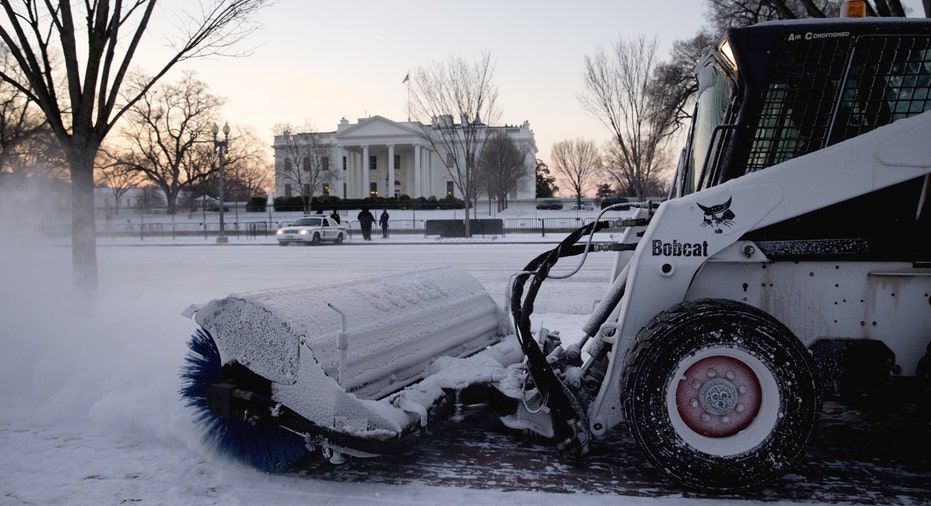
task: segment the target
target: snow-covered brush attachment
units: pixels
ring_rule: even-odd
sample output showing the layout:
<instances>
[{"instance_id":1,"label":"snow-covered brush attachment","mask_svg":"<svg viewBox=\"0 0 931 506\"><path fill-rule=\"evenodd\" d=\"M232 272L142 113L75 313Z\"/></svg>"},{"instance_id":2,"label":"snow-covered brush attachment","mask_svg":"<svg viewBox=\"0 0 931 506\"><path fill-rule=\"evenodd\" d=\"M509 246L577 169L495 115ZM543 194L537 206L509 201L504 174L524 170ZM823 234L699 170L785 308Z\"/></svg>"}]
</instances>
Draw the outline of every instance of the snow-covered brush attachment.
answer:
<instances>
[{"instance_id":1,"label":"snow-covered brush attachment","mask_svg":"<svg viewBox=\"0 0 931 506\"><path fill-rule=\"evenodd\" d=\"M197 329L188 343L189 350L181 370L182 384L181 395L186 401L187 406L194 409L197 422L203 427L205 440L222 452L243 460L265 472L280 472L286 470L307 454L303 437L272 424L255 424L241 418L218 416L212 412L208 404L208 397L211 386L223 383L223 368L215 341L209 333L202 329Z\"/></svg>"},{"instance_id":2,"label":"snow-covered brush attachment","mask_svg":"<svg viewBox=\"0 0 931 506\"><path fill-rule=\"evenodd\" d=\"M283 470L316 446L336 462L344 455L368 457L399 450L401 437L416 433L425 425L436 402L475 383L488 383L504 375L504 367L516 361L511 350L491 351L507 332L507 319L479 282L464 271L445 266L350 281L336 285L295 287L236 294L188 309L185 313L203 327L191 341L191 351L182 374L186 382L182 394L195 409L222 450L244 458L263 470Z\"/></svg>"}]
</instances>

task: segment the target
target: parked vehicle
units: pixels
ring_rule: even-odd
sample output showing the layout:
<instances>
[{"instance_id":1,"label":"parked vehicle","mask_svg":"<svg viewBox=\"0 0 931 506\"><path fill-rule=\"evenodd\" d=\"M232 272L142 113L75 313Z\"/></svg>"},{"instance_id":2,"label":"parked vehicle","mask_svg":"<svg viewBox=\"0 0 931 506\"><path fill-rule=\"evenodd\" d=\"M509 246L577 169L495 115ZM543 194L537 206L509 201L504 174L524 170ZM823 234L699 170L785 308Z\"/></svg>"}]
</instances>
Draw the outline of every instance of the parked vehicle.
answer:
<instances>
[{"instance_id":1,"label":"parked vehicle","mask_svg":"<svg viewBox=\"0 0 931 506\"><path fill-rule=\"evenodd\" d=\"M621 196L610 196L602 199L600 206L601 210L616 204L620 204L613 209L618 210L630 210L629 200L625 197Z\"/></svg>"},{"instance_id":2,"label":"parked vehicle","mask_svg":"<svg viewBox=\"0 0 931 506\"><path fill-rule=\"evenodd\" d=\"M288 225L277 230L276 237L279 245L284 246L294 243L315 245L325 241L341 244L348 235L347 229L341 224L336 223L327 216L305 216Z\"/></svg>"},{"instance_id":3,"label":"parked vehicle","mask_svg":"<svg viewBox=\"0 0 931 506\"><path fill-rule=\"evenodd\" d=\"M536 209L543 210L559 210L563 209L563 204L560 200L556 199L540 199L536 205Z\"/></svg>"}]
</instances>

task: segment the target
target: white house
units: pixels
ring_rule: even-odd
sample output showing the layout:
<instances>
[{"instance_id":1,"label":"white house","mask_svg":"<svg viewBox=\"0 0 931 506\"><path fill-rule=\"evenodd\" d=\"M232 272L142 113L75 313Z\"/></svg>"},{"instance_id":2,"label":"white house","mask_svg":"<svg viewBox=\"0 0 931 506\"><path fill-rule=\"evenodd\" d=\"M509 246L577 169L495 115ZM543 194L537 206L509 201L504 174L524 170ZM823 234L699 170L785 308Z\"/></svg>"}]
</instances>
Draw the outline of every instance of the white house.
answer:
<instances>
[{"instance_id":1,"label":"white house","mask_svg":"<svg viewBox=\"0 0 931 506\"><path fill-rule=\"evenodd\" d=\"M127 188L121 191L119 198L113 188L102 186L94 187L94 193L95 209L100 210L106 210L110 212L129 210L133 210L143 196L143 191L139 188Z\"/></svg>"},{"instance_id":2,"label":"white house","mask_svg":"<svg viewBox=\"0 0 931 506\"><path fill-rule=\"evenodd\" d=\"M377 115L372 117L359 119L355 125L343 118L335 132L316 133L317 142L325 145L328 154L322 162L321 183L317 195L329 195L352 199L374 196L388 197L406 195L412 198L425 197L443 198L447 196L462 198L447 168L447 152L435 152L428 136L437 135L433 126L426 126L419 122L396 122ZM537 147L528 121L519 126L481 126L488 133L502 130L521 148L526 148L526 169L528 173L520 189L511 193L510 199L533 199L535 195L535 171ZM286 133L275 137L275 196L299 196L303 193L295 184L296 178L284 176L291 168L287 147L292 135L300 138L301 134Z\"/></svg>"}]
</instances>

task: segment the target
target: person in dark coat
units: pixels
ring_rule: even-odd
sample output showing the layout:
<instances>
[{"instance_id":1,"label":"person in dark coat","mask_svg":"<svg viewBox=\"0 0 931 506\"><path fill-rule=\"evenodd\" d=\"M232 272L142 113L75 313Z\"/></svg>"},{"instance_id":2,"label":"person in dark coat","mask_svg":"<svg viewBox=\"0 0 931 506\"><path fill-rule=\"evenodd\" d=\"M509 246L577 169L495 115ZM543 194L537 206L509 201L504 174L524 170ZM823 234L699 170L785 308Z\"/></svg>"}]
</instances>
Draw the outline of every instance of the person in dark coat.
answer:
<instances>
[{"instance_id":1,"label":"person in dark coat","mask_svg":"<svg viewBox=\"0 0 931 506\"><path fill-rule=\"evenodd\" d=\"M336 209L335 208L330 216L330 217L336 224L340 224L341 220L339 215Z\"/></svg>"},{"instance_id":2,"label":"person in dark coat","mask_svg":"<svg viewBox=\"0 0 931 506\"><path fill-rule=\"evenodd\" d=\"M386 208L385 208L380 216L379 222L383 232L383 238L388 238L388 229L389 215Z\"/></svg>"},{"instance_id":3,"label":"person in dark coat","mask_svg":"<svg viewBox=\"0 0 931 506\"><path fill-rule=\"evenodd\" d=\"M357 216L362 232L364 240L371 240L371 233L372 225L375 221L375 217L369 210L367 206L363 206L361 211Z\"/></svg>"}]
</instances>

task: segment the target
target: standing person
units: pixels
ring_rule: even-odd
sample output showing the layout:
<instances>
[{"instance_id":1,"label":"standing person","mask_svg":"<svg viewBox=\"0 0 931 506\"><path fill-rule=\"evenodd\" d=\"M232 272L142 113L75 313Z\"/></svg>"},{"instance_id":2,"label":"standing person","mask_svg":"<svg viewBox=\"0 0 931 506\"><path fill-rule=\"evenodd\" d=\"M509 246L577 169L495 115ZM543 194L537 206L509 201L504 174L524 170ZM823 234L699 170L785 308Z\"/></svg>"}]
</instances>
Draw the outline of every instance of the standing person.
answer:
<instances>
[{"instance_id":1,"label":"standing person","mask_svg":"<svg viewBox=\"0 0 931 506\"><path fill-rule=\"evenodd\" d=\"M375 221L373 214L369 210L367 206L363 206L361 212L356 216L360 224L364 240L371 241L371 233L372 225Z\"/></svg>"},{"instance_id":2,"label":"standing person","mask_svg":"<svg viewBox=\"0 0 931 506\"><path fill-rule=\"evenodd\" d=\"M387 208L384 209L380 216L379 222L381 226L383 234L383 238L388 238L388 229L389 215L387 212Z\"/></svg>"},{"instance_id":3,"label":"standing person","mask_svg":"<svg viewBox=\"0 0 931 506\"><path fill-rule=\"evenodd\" d=\"M335 208L330 216L330 217L336 224L340 224L341 220L339 215L336 209Z\"/></svg>"}]
</instances>

